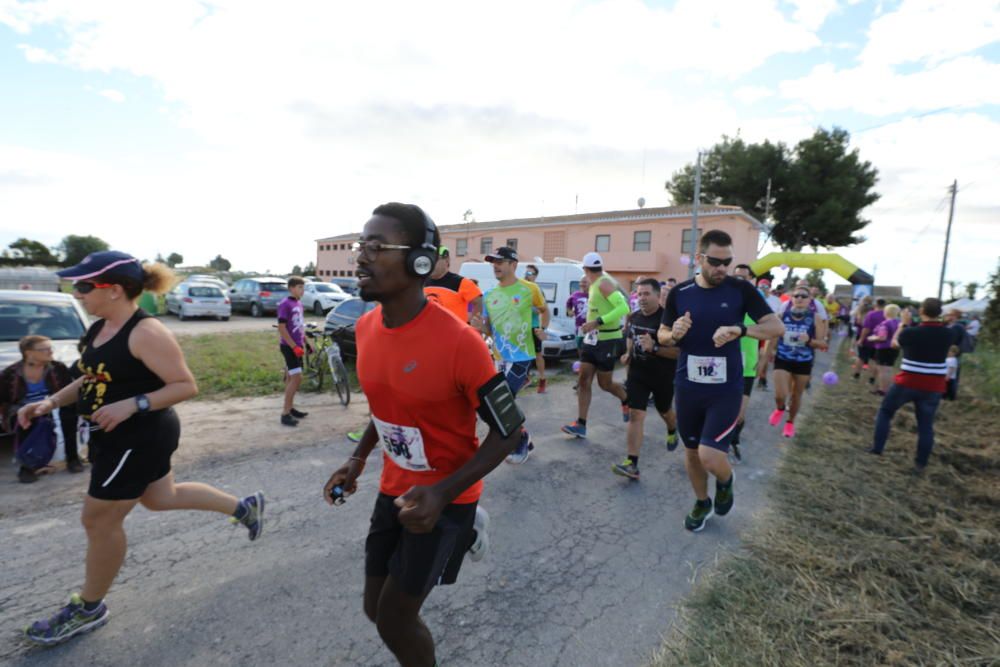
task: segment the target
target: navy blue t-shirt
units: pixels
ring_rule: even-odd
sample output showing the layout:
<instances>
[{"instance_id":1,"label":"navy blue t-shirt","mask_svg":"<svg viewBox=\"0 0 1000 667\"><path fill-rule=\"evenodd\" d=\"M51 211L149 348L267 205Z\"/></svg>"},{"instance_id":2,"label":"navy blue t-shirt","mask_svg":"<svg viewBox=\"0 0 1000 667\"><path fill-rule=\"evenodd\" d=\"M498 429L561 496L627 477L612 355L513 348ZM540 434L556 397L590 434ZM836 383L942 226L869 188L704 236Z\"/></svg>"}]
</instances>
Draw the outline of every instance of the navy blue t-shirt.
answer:
<instances>
[{"instance_id":1,"label":"navy blue t-shirt","mask_svg":"<svg viewBox=\"0 0 1000 667\"><path fill-rule=\"evenodd\" d=\"M677 318L689 313L693 324L678 344L680 351L675 379L678 389L693 390L701 388L709 392L742 391L743 381L742 355L738 338L717 349L711 338L719 327L742 325L745 314L758 323L765 315L774 314L764 299L750 282L727 276L717 288L702 288L692 279L680 283L671 290L668 296L662 320L663 325L671 327ZM693 380L688 377L689 365L697 375Z\"/></svg>"}]
</instances>

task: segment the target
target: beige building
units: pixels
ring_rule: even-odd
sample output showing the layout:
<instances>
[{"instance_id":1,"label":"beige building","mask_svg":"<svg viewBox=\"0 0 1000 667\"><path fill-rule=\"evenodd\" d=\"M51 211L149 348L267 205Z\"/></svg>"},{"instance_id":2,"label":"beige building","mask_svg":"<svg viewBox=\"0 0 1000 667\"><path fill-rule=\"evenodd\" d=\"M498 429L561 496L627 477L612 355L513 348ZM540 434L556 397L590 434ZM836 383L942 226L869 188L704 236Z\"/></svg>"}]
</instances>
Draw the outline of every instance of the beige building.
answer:
<instances>
[{"instance_id":1,"label":"beige building","mask_svg":"<svg viewBox=\"0 0 1000 667\"><path fill-rule=\"evenodd\" d=\"M691 206L638 209L535 218L465 223L439 226L443 243L450 248L452 255L452 270L457 272L465 261L480 261L495 248L505 245L516 247L523 263L539 258L545 262L558 258L581 259L585 253L596 250L602 255L606 269L626 284L641 275L663 280L672 277L682 280L688 276L688 268L680 258L691 253ZM733 239L736 263L748 263L755 259L763 225L737 206L702 206L699 210L699 230L719 229L729 233ZM353 274L354 266L349 247L359 235L348 234L317 240L317 275L324 278Z\"/></svg>"}]
</instances>

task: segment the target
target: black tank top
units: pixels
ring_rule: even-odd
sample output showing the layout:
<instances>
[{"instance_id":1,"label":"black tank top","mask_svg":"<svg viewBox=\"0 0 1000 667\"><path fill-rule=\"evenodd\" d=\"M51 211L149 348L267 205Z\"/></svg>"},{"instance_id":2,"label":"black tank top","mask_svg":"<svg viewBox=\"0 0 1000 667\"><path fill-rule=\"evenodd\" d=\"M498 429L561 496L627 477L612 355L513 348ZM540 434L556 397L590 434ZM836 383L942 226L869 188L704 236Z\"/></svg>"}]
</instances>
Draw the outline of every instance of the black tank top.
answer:
<instances>
[{"instance_id":1,"label":"black tank top","mask_svg":"<svg viewBox=\"0 0 1000 667\"><path fill-rule=\"evenodd\" d=\"M77 402L78 414L87 418L104 405L156 391L166 384L129 351L128 342L131 333L137 324L150 315L140 308L133 315L112 338L95 349L93 342L105 324L105 320L99 320L92 325L81 341L83 346L77 367L84 378Z\"/></svg>"}]
</instances>

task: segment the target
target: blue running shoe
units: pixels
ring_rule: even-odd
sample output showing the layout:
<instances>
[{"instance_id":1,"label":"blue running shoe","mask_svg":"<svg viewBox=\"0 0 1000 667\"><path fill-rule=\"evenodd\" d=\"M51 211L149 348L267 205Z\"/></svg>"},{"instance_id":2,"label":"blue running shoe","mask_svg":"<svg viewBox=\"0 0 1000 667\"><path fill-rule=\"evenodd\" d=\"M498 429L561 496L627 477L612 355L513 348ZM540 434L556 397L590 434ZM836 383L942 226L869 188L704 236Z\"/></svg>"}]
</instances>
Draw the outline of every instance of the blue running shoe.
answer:
<instances>
[{"instance_id":1,"label":"blue running shoe","mask_svg":"<svg viewBox=\"0 0 1000 667\"><path fill-rule=\"evenodd\" d=\"M265 498L262 492L259 491L254 494L246 497L239 501L241 505L247 510L242 519L238 519L231 517L230 521L235 524L239 523L247 527L249 535L249 539L252 541L256 540L263 532L264 521L263 517L265 506Z\"/></svg>"},{"instance_id":2,"label":"blue running shoe","mask_svg":"<svg viewBox=\"0 0 1000 667\"><path fill-rule=\"evenodd\" d=\"M84 602L78 593L74 593L67 605L49 619L37 621L25 629L25 637L30 641L36 644L50 646L64 642L77 635L90 632L106 624L109 619L109 612L107 606L102 601L97 608L91 611L85 611Z\"/></svg>"},{"instance_id":3,"label":"blue running shoe","mask_svg":"<svg viewBox=\"0 0 1000 667\"><path fill-rule=\"evenodd\" d=\"M561 431L579 438L585 438L587 433L585 425L580 425L578 421L571 424L562 426Z\"/></svg>"},{"instance_id":4,"label":"blue running shoe","mask_svg":"<svg viewBox=\"0 0 1000 667\"><path fill-rule=\"evenodd\" d=\"M623 403L621 406L623 422L628 423L630 420L630 411L628 405Z\"/></svg>"},{"instance_id":5,"label":"blue running shoe","mask_svg":"<svg viewBox=\"0 0 1000 667\"><path fill-rule=\"evenodd\" d=\"M521 464L525 463L534 447L529 434L525 429L522 429L520 442L513 452L506 459L508 463L515 464Z\"/></svg>"}]
</instances>

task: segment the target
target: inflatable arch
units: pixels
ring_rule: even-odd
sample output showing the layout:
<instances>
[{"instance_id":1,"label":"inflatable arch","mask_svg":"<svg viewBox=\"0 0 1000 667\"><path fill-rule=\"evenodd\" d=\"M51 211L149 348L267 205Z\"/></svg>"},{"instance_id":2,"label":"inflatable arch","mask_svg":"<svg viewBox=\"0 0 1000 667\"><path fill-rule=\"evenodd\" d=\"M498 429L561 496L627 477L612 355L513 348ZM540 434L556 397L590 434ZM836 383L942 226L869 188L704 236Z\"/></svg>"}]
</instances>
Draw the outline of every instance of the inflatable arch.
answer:
<instances>
[{"instance_id":1,"label":"inflatable arch","mask_svg":"<svg viewBox=\"0 0 1000 667\"><path fill-rule=\"evenodd\" d=\"M837 254L826 253L778 252L771 253L754 261L750 266L755 275L761 275L773 268L778 266L797 267L813 269L830 269L854 285L871 285L875 282L872 276Z\"/></svg>"}]
</instances>

